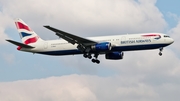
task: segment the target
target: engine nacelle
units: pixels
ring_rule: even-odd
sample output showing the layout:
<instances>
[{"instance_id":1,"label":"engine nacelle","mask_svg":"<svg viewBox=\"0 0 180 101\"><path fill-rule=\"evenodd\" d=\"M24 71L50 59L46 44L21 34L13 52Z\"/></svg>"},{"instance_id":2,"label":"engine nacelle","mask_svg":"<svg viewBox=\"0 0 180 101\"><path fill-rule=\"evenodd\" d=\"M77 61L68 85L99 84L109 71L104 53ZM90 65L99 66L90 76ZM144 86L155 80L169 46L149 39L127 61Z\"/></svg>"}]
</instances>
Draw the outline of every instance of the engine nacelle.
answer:
<instances>
[{"instance_id":1,"label":"engine nacelle","mask_svg":"<svg viewBox=\"0 0 180 101\"><path fill-rule=\"evenodd\" d=\"M121 59L123 59L124 53L122 52L110 52L112 53L107 53L105 56L106 59L116 60Z\"/></svg>"},{"instance_id":2,"label":"engine nacelle","mask_svg":"<svg viewBox=\"0 0 180 101\"><path fill-rule=\"evenodd\" d=\"M111 43L107 42L102 42L104 43L99 43L92 46L91 47L92 50L95 51L107 51L111 50L112 46L111 47Z\"/></svg>"}]
</instances>

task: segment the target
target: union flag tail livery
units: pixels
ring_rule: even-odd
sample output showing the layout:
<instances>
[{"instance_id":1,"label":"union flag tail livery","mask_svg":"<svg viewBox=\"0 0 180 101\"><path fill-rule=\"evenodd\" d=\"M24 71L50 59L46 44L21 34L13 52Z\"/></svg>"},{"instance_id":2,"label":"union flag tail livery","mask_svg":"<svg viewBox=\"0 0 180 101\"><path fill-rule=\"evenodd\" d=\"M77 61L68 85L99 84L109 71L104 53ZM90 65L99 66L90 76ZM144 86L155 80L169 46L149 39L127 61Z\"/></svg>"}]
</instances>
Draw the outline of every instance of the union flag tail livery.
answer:
<instances>
[{"instance_id":1,"label":"union flag tail livery","mask_svg":"<svg viewBox=\"0 0 180 101\"><path fill-rule=\"evenodd\" d=\"M124 51L146 50L151 49L159 49L159 54L161 57L163 48L173 43L175 41L167 35L162 33L146 33L136 34L105 36L93 37L85 38L65 32L50 26L43 26L46 28L56 33L57 36L63 38L59 40L53 40L45 41L40 38L27 24L20 19L16 19L15 22L17 28L21 38L22 42L22 43L11 40L6 40L9 42L17 46L18 46L17 50L28 52L41 54L57 56L64 55L68 55L83 54L84 57L90 59L94 63L100 64L99 63L101 62L97 59L100 54L104 54L106 59L114 60L118 60L123 59L124 53ZM93 55L94 57L91 56Z\"/></svg>"},{"instance_id":2,"label":"union flag tail livery","mask_svg":"<svg viewBox=\"0 0 180 101\"><path fill-rule=\"evenodd\" d=\"M19 19L16 19L15 22L17 28L20 36L23 43L26 44L26 45L35 43L39 41L39 40L43 40L28 26L23 20Z\"/></svg>"}]
</instances>

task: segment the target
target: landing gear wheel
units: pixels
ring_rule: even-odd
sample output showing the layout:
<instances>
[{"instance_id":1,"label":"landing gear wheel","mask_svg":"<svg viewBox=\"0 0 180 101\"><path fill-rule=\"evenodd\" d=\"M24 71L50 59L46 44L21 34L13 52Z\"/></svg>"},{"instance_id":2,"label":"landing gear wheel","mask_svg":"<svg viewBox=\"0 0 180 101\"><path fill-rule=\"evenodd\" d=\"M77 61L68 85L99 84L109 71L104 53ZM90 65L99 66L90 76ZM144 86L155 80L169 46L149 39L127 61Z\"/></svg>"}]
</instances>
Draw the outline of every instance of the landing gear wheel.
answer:
<instances>
[{"instance_id":1,"label":"landing gear wheel","mask_svg":"<svg viewBox=\"0 0 180 101\"><path fill-rule=\"evenodd\" d=\"M99 64L101 62L98 60L96 60L96 63Z\"/></svg>"},{"instance_id":2,"label":"landing gear wheel","mask_svg":"<svg viewBox=\"0 0 180 101\"><path fill-rule=\"evenodd\" d=\"M92 59L92 62L95 63L97 61L94 59Z\"/></svg>"},{"instance_id":3,"label":"landing gear wheel","mask_svg":"<svg viewBox=\"0 0 180 101\"><path fill-rule=\"evenodd\" d=\"M90 55L88 55L88 58L91 59L93 57Z\"/></svg>"},{"instance_id":4,"label":"landing gear wheel","mask_svg":"<svg viewBox=\"0 0 180 101\"><path fill-rule=\"evenodd\" d=\"M99 64L101 62L99 60L93 59L92 58L92 62L95 63Z\"/></svg>"},{"instance_id":5,"label":"landing gear wheel","mask_svg":"<svg viewBox=\"0 0 180 101\"><path fill-rule=\"evenodd\" d=\"M159 56L162 56L162 54L163 53L159 52Z\"/></svg>"},{"instance_id":6,"label":"landing gear wheel","mask_svg":"<svg viewBox=\"0 0 180 101\"><path fill-rule=\"evenodd\" d=\"M83 55L86 59L88 56L87 54L83 54Z\"/></svg>"}]
</instances>

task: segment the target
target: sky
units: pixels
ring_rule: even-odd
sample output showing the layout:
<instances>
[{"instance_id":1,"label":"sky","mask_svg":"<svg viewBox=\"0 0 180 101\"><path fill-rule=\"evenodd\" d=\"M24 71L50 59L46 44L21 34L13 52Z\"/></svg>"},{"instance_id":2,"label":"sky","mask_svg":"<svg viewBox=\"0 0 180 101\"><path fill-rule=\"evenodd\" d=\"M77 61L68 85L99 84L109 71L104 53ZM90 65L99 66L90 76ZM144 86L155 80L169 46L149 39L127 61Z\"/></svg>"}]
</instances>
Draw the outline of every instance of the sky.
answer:
<instances>
[{"instance_id":1,"label":"sky","mask_svg":"<svg viewBox=\"0 0 180 101\"><path fill-rule=\"evenodd\" d=\"M49 0L1 0L0 3L0 62L0 101L53 101L57 100L66 101L118 101L120 100L127 101L179 101L180 97L180 47L178 43L180 43L180 15L179 8L180 0L175 0L171 1L167 0L59 0L53 2ZM84 59L82 55L68 56L50 56L21 52L16 50L17 47L5 41L5 39L12 39L21 42L20 38L15 26L14 21L15 18L22 18L43 40L53 40L58 38L54 33L44 28L43 25L50 25L62 30L84 37L108 35L116 35L153 32L157 32L164 33L171 36L175 42L171 45L164 48L162 57L158 56L159 50L153 50L128 52L124 52L124 59L115 61L110 60L106 60L104 55L98 56L102 63L98 64L93 64L89 59Z\"/></svg>"}]
</instances>

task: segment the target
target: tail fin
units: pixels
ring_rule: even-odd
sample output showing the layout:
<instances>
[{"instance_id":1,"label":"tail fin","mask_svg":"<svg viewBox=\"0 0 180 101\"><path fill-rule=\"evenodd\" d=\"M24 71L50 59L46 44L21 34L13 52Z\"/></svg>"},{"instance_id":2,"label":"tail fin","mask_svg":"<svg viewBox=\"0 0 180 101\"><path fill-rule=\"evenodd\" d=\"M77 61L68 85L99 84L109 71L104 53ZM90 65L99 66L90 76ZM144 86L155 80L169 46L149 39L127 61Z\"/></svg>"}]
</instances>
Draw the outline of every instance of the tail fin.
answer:
<instances>
[{"instance_id":1,"label":"tail fin","mask_svg":"<svg viewBox=\"0 0 180 101\"><path fill-rule=\"evenodd\" d=\"M21 39L24 44L31 44L35 43L39 41L42 41L42 39L28 26L24 21L20 19L16 19L15 22L17 28L20 35Z\"/></svg>"}]
</instances>

